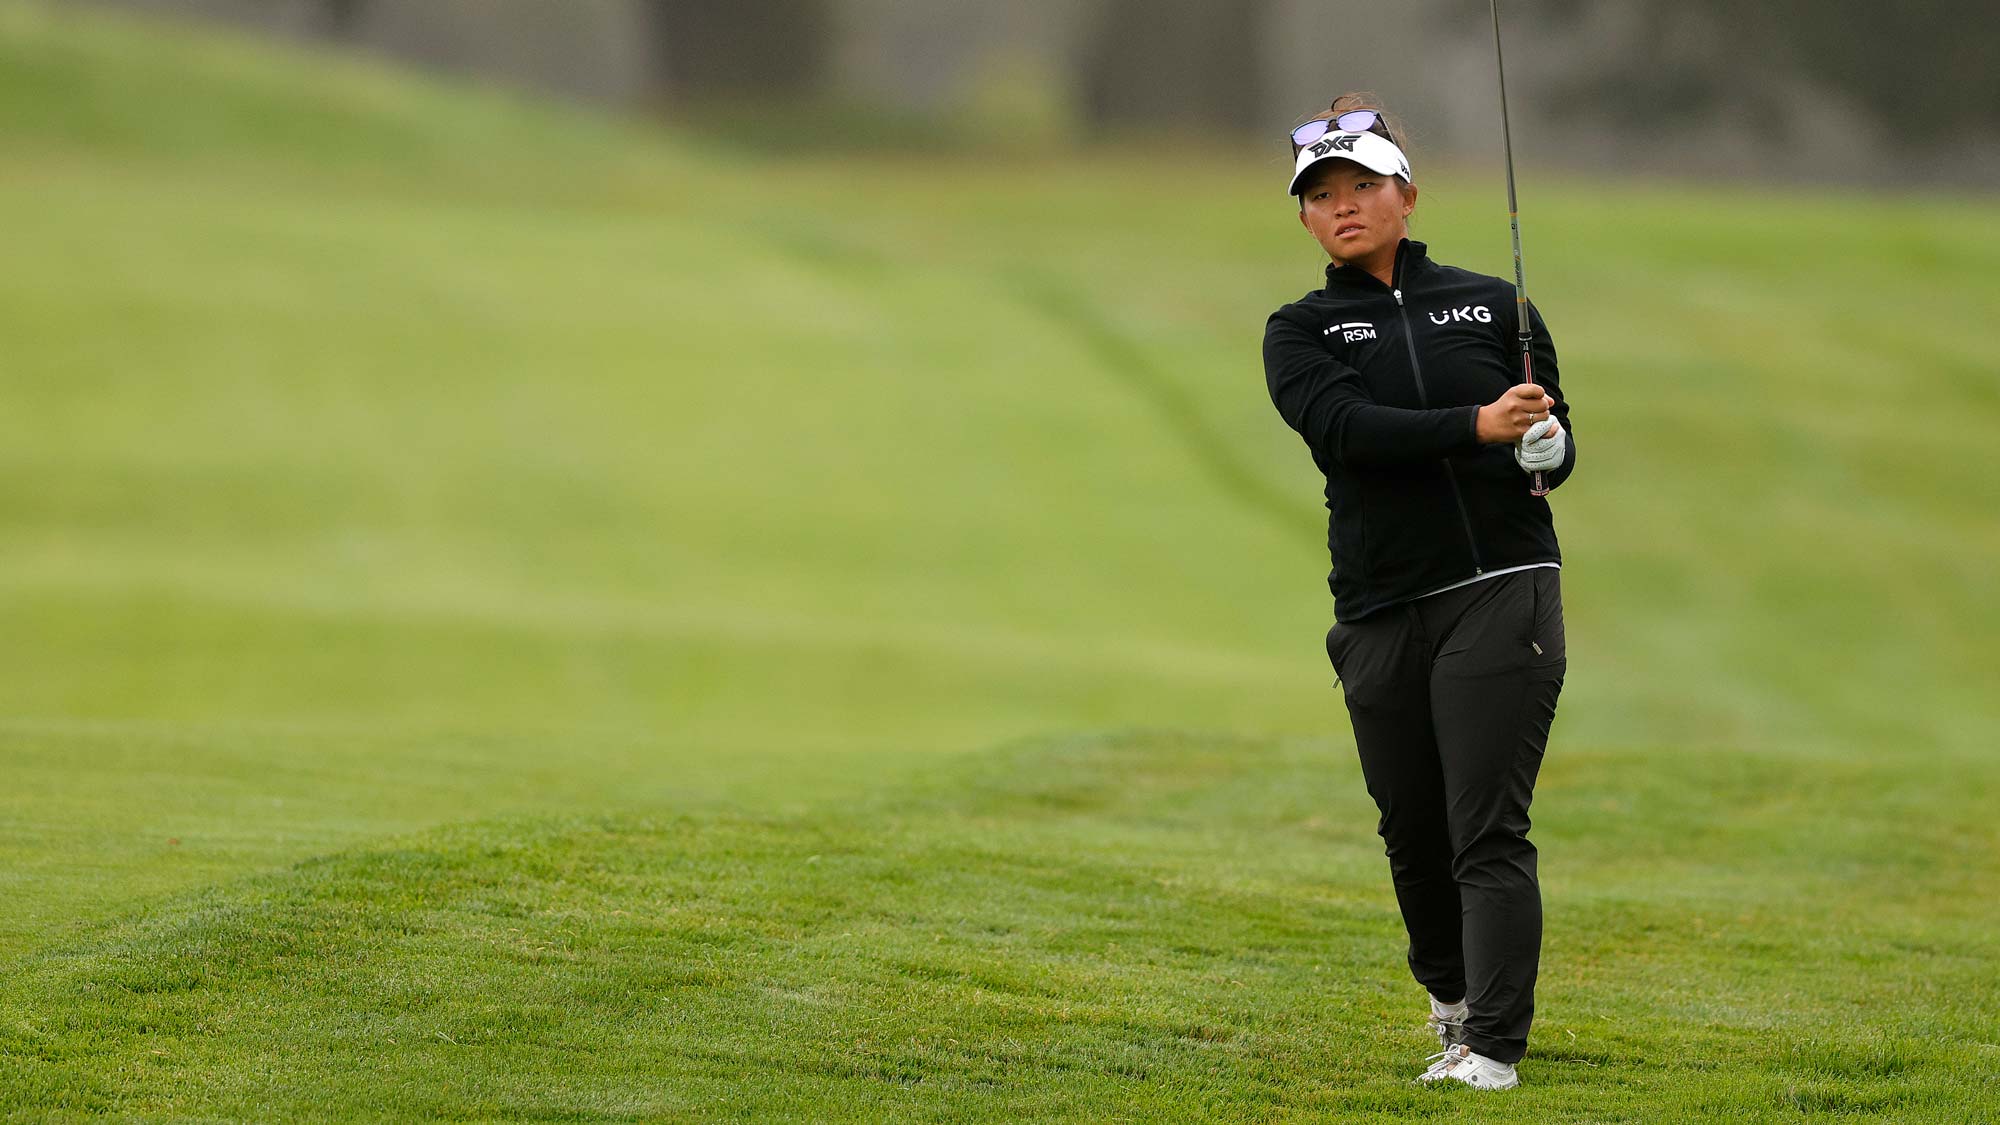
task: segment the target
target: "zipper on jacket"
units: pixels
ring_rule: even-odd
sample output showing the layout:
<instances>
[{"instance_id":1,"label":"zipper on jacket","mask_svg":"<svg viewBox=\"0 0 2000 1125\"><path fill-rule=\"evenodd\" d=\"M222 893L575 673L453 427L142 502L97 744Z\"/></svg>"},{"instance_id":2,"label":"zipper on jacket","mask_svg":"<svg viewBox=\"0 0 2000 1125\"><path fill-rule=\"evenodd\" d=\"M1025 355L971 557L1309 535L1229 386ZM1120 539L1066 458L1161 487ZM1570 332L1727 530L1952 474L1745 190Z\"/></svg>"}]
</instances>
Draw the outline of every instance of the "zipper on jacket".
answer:
<instances>
[{"instance_id":1,"label":"zipper on jacket","mask_svg":"<svg viewBox=\"0 0 2000 1125\"><path fill-rule=\"evenodd\" d=\"M1400 285L1405 243L1399 245L1392 273L1391 293L1396 303L1420 404L1429 407L1413 335ZM1469 515L1453 465L1447 457L1444 465L1472 557L1475 577L1484 573Z\"/></svg>"}]
</instances>

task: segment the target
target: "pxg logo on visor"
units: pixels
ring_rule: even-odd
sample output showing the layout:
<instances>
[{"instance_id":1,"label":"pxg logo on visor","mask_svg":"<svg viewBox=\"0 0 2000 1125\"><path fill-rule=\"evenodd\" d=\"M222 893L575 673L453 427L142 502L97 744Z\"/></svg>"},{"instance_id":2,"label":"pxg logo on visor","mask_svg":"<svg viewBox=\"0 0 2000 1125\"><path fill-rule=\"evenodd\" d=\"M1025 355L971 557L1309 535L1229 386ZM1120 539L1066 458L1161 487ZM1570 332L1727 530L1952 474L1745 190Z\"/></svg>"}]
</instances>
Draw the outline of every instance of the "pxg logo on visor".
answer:
<instances>
[{"instance_id":1,"label":"pxg logo on visor","mask_svg":"<svg viewBox=\"0 0 2000 1125\"><path fill-rule=\"evenodd\" d=\"M1351 160L1381 175L1400 176L1406 181L1412 181L1409 162L1398 146L1376 132L1328 132L1303 144L1297 153L1288 194L1298 195L1307 170L1316 163L1327 160Z\"/></svg>"}]
</instances>

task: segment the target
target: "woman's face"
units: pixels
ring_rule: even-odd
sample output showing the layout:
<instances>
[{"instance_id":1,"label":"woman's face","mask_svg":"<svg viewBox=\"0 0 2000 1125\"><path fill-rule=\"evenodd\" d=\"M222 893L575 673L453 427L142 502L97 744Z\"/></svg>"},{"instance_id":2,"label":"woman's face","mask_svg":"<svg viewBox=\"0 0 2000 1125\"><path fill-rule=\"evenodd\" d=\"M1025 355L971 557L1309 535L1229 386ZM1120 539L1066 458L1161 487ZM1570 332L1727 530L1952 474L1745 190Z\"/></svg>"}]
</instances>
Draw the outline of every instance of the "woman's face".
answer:
<instances>
[{"instance_id":1,"label":"woman's face","mask_svg":"<svg viewBox=\"0 0 2000 1125\"><path fill-rule=\"evenodd\" d=\"M1385 253L1393 254L1395 246L1407 235L1407 218L1415 206L1416 188L1403 186L1394 176L1383 176L1347 160L1326 160L1302 193L1301 221L1334 261L1343 264L1364 264Z\"/></svg>"}]
</instances>

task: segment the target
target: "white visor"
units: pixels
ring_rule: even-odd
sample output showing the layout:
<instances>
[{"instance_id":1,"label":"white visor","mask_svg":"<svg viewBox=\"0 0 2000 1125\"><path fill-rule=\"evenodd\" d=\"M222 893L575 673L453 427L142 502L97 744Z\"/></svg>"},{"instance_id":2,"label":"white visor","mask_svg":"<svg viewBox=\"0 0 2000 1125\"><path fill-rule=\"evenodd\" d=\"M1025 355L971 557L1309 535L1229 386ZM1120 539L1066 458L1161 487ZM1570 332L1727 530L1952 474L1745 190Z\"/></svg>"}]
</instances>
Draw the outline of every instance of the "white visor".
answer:
<instances>
[{"instance_id":1,"label":"white visor","mask_svg":"<svg viewBox=\"0 0 2000 1125\"><path fill-rule=\"evenodd\" d=\"M1353 161L1381 175L1400 176L1406 181L1412 181L1409 163L1399 147L1376 133L1335 131L1327 134L1299 151L1288 194L1298 195L1309 168L1324 160L1340 159Z\"/></svg>"}]
</instances>

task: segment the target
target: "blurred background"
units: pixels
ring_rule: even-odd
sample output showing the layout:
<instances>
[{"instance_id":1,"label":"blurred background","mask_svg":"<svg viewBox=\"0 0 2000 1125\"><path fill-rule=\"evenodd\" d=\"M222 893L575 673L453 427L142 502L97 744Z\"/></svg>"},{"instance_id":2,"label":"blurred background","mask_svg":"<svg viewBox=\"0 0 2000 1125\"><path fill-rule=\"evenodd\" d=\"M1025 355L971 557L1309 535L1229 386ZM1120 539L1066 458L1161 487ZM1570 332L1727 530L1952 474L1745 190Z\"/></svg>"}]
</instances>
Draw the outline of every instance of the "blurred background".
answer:
<instances>
[{"instance_id":1,"label":"blurred background","mask_svg":"<svg viewBox=\"0 0 2000 1125\"><path fill-rule=\"evenodd\" d=\"M1124 134L1263 140L1346 89L1374 89L1415 122L1418 143L1439 154L1488 156L1495 142L1493 52L1486 10L1473 0L1321 3L1314 0L1016 0L774 0L722 5L682 0L141 0L97 0L106 5L217 21L686 121L744 111L810 115L815 131L849 143L1061 145ZM1743 5L1717 0L1515 0L1505 6L1522 156L1565 165L1762 179L1853 179L1858 157L1889 164L1931 185L1987 186L2000 176L2000 78L1988 51L1997 20L1989 3L1947 0L1906 11L1854 0Z\"/></svg>"},{"instance_id":2,"label":"blurred background","mask_svg":"<svg viewBox=\"0 0 2000 1125\"><path fill-rule=\"evenodd\" d=\"M0 948L22 950L146 896L416 827L530 809L747 803L782 809L877 789L945 756L1054 733L1139 727L1345 742L1348 727L1321 645L1330 617L1319 475L1267 401L1258 350L1267 313L1319 284L1324 255L1297 227L1284 131L1344 88L1375 88L1410 121L1422 191L1416 231L1445 262L1510 273L1488 10L1473 0L1368 4L590 0L0 0L0 339L0 775ZM1578 770L1658 770L1697 790L1719 759L1772 763L1751 780L1850 763L1855 786L1813 808L1834 824L1883 763L1957 794L1991 787L1996 703L2000 245L1993 6L1534 1L1505 6L1529 287L1557 339L1582 461L1556 504L1573 661L1544 785L1552 832L1562 832Z\"/></svg>"}]
</instances>

